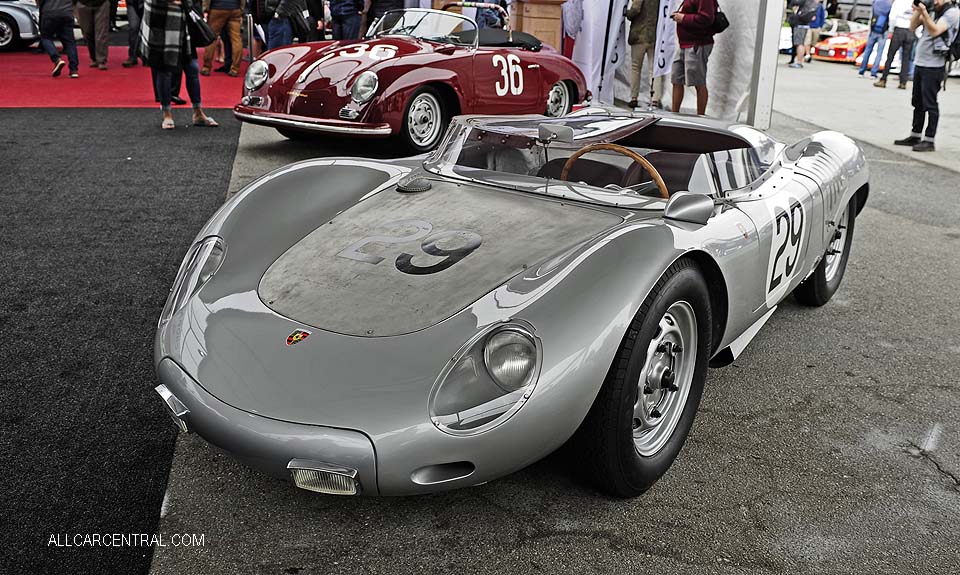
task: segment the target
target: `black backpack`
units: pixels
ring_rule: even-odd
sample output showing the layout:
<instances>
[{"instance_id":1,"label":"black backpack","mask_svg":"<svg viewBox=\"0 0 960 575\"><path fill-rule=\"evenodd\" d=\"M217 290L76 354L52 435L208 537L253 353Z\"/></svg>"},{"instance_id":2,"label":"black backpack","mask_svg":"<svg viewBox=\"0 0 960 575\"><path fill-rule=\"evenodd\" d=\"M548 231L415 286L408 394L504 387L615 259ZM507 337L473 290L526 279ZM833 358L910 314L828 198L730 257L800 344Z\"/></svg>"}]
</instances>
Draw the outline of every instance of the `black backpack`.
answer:
<instances>
[{"instance_id":1,"label":"black backpack","mask_svg":"<svg viewBox=\"0 0 960 575\"><path fill-rule=\"evenodd\" d=\"M717 2L714 22L712 27L712 31L716 34L722 33L724 31L730 26L729 20L722 11Z\"/></svg>"}]
</instances>

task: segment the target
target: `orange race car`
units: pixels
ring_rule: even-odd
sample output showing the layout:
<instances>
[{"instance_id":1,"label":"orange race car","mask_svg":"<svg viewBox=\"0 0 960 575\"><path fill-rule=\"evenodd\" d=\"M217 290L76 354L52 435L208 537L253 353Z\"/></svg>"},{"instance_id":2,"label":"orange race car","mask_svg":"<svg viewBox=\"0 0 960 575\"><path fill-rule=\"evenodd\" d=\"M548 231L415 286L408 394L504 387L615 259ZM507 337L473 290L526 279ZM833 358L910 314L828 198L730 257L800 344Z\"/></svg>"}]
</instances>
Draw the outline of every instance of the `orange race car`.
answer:
<instances>
[{"instance_id":1,"label":"orange race car","mask_svg":"<svg viewBox=\"0 0 960 575\"><path fill-rule=\"evenodd\" d=\"M812 58L820 60L851 63L856 61L856 59L864 50L868 35L868 30L836 35L818 42L811 51Z\"/></svg>"}]
</instances>

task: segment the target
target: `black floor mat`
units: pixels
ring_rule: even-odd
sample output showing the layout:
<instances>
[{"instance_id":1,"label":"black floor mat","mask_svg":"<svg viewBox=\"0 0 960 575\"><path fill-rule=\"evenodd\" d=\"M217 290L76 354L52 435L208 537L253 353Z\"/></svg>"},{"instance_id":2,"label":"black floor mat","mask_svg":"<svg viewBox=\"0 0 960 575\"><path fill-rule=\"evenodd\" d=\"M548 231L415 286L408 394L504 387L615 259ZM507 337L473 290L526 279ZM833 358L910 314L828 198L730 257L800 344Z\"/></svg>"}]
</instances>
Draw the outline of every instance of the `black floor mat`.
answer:
<instances>
[{"instance_id":1,"label":"black floor mat","mask_svg":"<svg viewBox=\"0 0 960 575\"><path fill-rule=\"evenodd\" d=\"M0 374L0 524L6 538L0 556L0 573L146 573L152 556L151 547L56 547L66 539L73 545L76 535L154 533L174 445L174 429L154 391L152 352L156 321L181 258L204 221L217 209L225 195L238 140L239 124L225 111L210 112L223 126L217 129L184 127L190 111L177 110L178 129L161 133L159 110L0 110Z\"/></svg>"}]
</instances>

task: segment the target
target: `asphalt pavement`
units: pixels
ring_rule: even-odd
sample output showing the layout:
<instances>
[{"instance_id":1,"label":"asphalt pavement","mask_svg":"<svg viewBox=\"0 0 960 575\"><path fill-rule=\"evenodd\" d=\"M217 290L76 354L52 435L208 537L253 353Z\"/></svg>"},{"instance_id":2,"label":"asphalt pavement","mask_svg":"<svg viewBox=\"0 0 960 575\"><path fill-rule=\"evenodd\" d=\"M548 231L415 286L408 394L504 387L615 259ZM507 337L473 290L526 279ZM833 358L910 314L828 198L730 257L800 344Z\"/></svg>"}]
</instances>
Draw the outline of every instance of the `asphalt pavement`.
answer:
<instances>
[{"instance_id":1,"label":"asphalt pavement","mask_svg":"<svg viewBox=\"0 0 960 575\"><path fill-rule=\"evenodd\" d=\"M511 476L466 490L411 498L342 498L314 495L246 468L193 436L181 436L177 442L158 530L164 533L204 533L204 546L156 548L151 573L540 573L951 573L960 572L960 395L960 334L955 290L960 277L960 206L955 173L864 142L871 174L871 198L857 221L852 254L842 288L828 305L814 310L786 301L745 353L730 367L710 371L701 409L683 452L666 476L642 498L626 501L604 497L576 480L576 460L559 453ZM261 172L305 156L304 149L266 129L244 126L229 188L234 191ZM821 128L776 113L772 134L790 143ZM321 142L310 154L333 152Z\"/></svg>"},{"instance_id":2,"label":"asphalt pavement","mask_svg":"<svg viewBox=\"0 0 960 575\"><path fill-rule=\"evenodd\" d=\"M221 203L229 181L240 125L223 111L210 111L223 125L216 129L185 127L190 111L177 109L178 129L161 134L158 110L0 110L0 307L0 573L75 573L134 574L147 572L151 558L150 547L76 548L49 546L51 535L155 532L175 438L174 430L150 388L154 383L152 344L156 321L180 261L200 227Z\"/></svg>"}]
</instances>

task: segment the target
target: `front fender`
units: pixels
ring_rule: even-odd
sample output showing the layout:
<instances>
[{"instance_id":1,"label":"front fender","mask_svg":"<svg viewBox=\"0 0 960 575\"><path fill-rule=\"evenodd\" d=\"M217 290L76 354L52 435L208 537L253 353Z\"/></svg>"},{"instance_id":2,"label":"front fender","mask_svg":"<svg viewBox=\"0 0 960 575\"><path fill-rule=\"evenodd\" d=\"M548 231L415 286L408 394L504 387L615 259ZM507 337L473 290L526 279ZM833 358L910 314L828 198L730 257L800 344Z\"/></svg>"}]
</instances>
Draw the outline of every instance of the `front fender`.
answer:
<instances>
[{"instance_id":1,"label":"front fender","mask_svg":"<svg viewBox=\"0 0 960 575\"><path fill-rule=\"evenodd\" d=\"M19 33L20 40L29 41L39 38L39 32L38 23L33 14L26 8L13 4L10 4L0 7L0 12L8 15L12 17L16 23Z\"/></svg>"},{"instance_id":2,"label":"front fender","mask_svg":"<svg viewBox=\"0 0 960 575\"><path fill-rule=\"evenodd\" d=\"M394 133L398 133L402 126L407 103L415 91L425 85L442 86L446 96L453 94L461 111L466 109L465 87L461 81L461 77L456 71L442 68L394 66L383 71L385 76L391 72L399 74L386 82L382 82L382 93L373 100L362 117L363 121L371 123L389 123Z\"/></svg>"}]
</instances>

